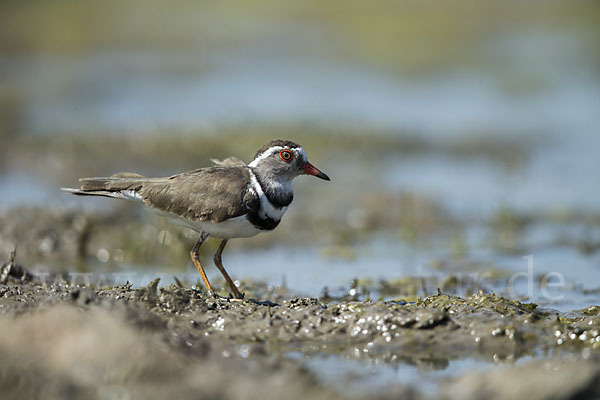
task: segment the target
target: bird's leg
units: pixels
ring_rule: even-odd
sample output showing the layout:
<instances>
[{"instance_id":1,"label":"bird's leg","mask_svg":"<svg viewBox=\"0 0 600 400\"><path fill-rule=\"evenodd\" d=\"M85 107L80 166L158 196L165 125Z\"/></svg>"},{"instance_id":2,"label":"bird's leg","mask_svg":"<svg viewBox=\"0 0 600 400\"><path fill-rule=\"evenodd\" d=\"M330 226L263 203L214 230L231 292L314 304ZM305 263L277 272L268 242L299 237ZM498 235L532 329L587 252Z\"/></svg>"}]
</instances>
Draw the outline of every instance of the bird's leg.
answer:
<instances>
[{"instance_id":1,"label":"bird's leg","mask_svg":"<svg viewBox=\"0 0 600 400\"><path fill-rule=\"evenodd\" d=\"M221 258L223 250L228 241L227 239L223 239L220 244L214 256L214 262L217 268L218 268L229 285L236 299L243 299L244 297L239 291L230 277L226 271L222 264L222 258Z\"/></svg>"},{"instance_id":2,"label":"bird's leg","mask_svg":"<svg viewBox=\"0 0 600 400\"><path fill-rule=\"evenodd\" d=\"M204 240L209 236L203 232L200 238L190 253L191 258L193 262L200 274L204 284L207 289L212 296L215 296L215 293L200 262L199 255L199 249Z\"/></svg>"}]
</instances>

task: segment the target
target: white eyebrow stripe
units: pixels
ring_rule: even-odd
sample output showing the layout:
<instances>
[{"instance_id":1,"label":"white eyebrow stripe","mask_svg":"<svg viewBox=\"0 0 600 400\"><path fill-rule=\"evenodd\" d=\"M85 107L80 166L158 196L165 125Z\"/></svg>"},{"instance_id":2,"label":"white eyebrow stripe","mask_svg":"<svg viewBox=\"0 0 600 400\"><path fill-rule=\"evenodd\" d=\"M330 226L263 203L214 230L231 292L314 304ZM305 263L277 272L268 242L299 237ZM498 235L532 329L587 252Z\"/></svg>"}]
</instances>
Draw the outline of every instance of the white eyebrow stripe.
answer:
<instances>
[{"instance_id":1,"label":"white eyebrow stripe","mask_svg":"<svg viewBox=\"0 0 600 400\"><path fill-rule=\"evenodd\" d=\"M303 147L299 147L298 150L299 148L300 153L302 156L304 162L308 161L307 160L306 152L305 151Z\"/></svg>"},{"instance_id":2,"label":"white eyebrow stripe","mask_svg":"<svg viewBox=\"0 0 600 400\"><path fill-rule=\"evenodd\" d=\"M257 166L259 161L263 160L280 151L285 149L288 150L298 150L302 157L305 162L307 161L307 157L304 148L302 147L291 148L287 146L273 146L266 150L255 158L252 162L247 165L253 167Z\"/></svg>"},{"instance_id":3,"label":"white eyebrow stripe","mask_svg":"<svg viewBox=\"0 0 600 400\"><path fill-rule=\"evenodd\" d=\"M249 166L254 167L258 164L259 161L265 159L269 157L275 153L280 151L284 149L290 149L286 146L287 147L277 146L273 146L266 150L255 158L249 165L248 163Z\"/></svg>"}]
</instances>

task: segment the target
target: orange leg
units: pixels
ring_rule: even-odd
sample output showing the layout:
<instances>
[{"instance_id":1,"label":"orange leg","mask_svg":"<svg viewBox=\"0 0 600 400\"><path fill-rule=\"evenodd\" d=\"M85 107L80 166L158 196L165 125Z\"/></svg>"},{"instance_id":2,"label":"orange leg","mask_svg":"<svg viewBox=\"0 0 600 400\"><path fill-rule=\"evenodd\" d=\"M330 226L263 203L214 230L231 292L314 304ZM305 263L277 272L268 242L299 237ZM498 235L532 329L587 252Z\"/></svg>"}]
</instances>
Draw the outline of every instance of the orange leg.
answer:
<instances>
[{"instance_id":1,"label":"orange leg","mask_svg":"<svg viewBox=\"0 0 600 400\"><path fill-rule=\"evenodd\" d=\"M204 284L211 295L215 296L215 293L200 262L199 255L199 249L204 240L207 238L207 235L203 233L191 252L190 253L191 258L193 262L200 274Z\"/></svg>"},{"instance_id":2,"label":"orange leg","mask_svg":"<svg viewBox=\"0 0 600 400\"><path fill-rule=\"evenodd\" d=\"M223 239L218 248L214 256L214 262L217 267L218 268L229 285L236 299L242 299L245 297L241 294L228 274L222 264L222 258L221 258L223 250L228 241L227 239Z\"/></svg>"}]
</instances>

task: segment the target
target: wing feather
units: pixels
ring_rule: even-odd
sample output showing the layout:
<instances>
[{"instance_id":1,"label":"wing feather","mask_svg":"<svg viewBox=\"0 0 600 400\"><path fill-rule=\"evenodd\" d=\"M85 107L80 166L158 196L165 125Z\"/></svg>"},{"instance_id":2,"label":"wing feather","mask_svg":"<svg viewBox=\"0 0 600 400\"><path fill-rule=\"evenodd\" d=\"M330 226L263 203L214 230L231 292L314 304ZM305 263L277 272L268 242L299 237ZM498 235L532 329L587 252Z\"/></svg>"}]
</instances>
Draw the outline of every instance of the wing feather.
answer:
<instances>
[{"instance_id":1,"label":"wing feather","mask_svg":"<svg viewBox=\"0 0 600 400\"><path fill-rule=\"evenodd\" d=\"M208 221L217 223L246 214L251 207L256 207L258 199L256 195L249 191L249 173L247 167L235 166L227 167L213 167L200 169L162 179L150 179L143 184L139 192L144 202L149 206L165 212L175 214L194 221Z\"/></svg>"}]
</instances>

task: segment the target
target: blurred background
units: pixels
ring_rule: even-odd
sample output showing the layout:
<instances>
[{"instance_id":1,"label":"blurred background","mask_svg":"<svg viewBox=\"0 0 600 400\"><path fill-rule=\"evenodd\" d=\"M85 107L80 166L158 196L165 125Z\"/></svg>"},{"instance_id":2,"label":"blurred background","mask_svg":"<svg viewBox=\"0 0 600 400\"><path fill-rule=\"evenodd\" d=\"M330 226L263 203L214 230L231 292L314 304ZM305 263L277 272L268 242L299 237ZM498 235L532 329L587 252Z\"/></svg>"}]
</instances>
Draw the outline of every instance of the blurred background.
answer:
<instances>
[{"instance_id":1,"label":"blurred background","mask_svg":"<svg viewBox=\"0 0 600 400\"><path fill-rule=\"evenodd\" d=\"M462 295L478 290L507 293L507 280L513 272L528 271L525 256L533 255L536 283L548 272L559 272L566 282L543 297L539 283L532 294L524 280L515 292L523 298L566 311L600 301L600 132L600 5L594 1L376 1L283 2L267 1L31 1L3 0L0 9L0 255L3 260L17 243L20 260L37 271L146 271L196 282L198 277L187 255L197 236L121 201L69 197L57 188L76 186L78 177L107 175L126 170L159 177L211 164L209 159L236 156L247 162L265 141L281 137L302 143L312 163L330 175L331 183L305 177L295 180L296 198L279 228L272 233L230 243L223 261L233 277L283 285L305 295L345 295L414 297L433 293L437 287ZM216 244L204 245L207 261Z\"/></svg>"}]
</instances>

